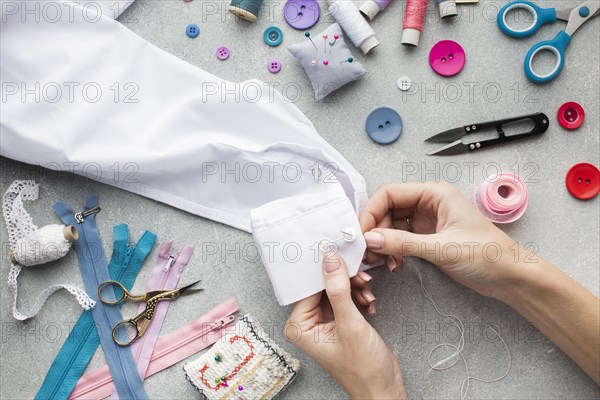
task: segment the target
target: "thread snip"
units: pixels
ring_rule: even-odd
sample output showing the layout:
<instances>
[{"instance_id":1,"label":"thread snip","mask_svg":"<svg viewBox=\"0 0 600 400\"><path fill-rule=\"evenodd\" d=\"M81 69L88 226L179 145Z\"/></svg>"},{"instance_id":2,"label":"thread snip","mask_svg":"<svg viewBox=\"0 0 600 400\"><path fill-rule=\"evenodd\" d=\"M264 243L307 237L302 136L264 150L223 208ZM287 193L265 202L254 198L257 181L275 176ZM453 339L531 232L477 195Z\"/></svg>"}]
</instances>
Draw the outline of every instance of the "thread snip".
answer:
<instances>
[{"instance_id":1,"label":"thread snip","mask_svg":"<svg viewBox=\"0 0 600 400\"><path fill-rule=\"evenodd\" d=\"M527 208L528 202L528 190L524 181L517 175L513 173L502 173L488 177L475 192L474 201L477 206L484 215L491 221L498 224L502 224L514 222L521 218Z\"/></svg>"}]
</instances>

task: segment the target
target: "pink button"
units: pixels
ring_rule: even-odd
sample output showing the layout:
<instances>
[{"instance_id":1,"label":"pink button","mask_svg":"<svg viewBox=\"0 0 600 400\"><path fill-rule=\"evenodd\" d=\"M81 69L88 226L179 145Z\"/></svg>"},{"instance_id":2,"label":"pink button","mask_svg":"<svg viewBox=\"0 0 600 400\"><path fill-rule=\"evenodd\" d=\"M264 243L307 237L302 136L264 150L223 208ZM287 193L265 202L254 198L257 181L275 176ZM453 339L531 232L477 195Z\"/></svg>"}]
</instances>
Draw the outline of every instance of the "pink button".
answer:
<instances>
[{"instance_id":1,"label":"pink button","mask_svg":"<svg viewBox=\"0 0 600 400\"><path fill-rule=\"evenodd\" d=\"M230 51L227 47L223 46L220 46L216 51L216 55L219 60L224 60L228 59L230 55Z\"/></svg>"},{"instance_id":2,"label":"pink button","mask_svg":"<svg viewBox=\"0 0 600 400\"><path fill-rule=\"evenodd\" d=\"M268 64L268 69L271 73L275 74L279 72L280 72L282 66L280 62L276 60L270 60Z\"/></svg>"},{"instance_id":3,"label":"pink button","mask_svg":"<svg viewBox=\"0 0 600 400\"><path fill-rule=\"evenodd\" d=\"M458 74L464 67L466 59L466 55L464 49L456 42L449 40L443 40L434 45L430 52L429 59L432 69L441 76L449 77Z\"/></svg>"}]
</instances>

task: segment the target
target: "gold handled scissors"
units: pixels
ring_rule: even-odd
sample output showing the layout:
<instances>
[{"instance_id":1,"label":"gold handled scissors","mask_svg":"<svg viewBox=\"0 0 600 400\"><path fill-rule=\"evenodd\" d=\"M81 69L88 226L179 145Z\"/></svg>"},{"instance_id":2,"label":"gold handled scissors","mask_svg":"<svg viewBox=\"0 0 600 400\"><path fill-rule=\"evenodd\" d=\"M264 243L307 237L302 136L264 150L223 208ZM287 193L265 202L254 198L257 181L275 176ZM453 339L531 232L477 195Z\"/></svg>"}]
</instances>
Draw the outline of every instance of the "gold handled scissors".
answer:
<instances>
[{"instance_id":1,"label":"gold handled scissors","mask_svg":"<svg viewBox=\"0 0 600 400\"><path fill-rule=\"evenodd\" d=\"M146 306L145 310L134 318L120 322L113 328L112 333L113 340L120 346L128 346L140 338L147 330L152 320L157 306L160 301L168 300L171 301L176 299L183 295L196 293L204 289L190 289L195 285L201 281L197 281L180 289L151 291L141 295L132 295L120 282L111 280L103 283L98 288L98 297L104 304L115 305L128 300L138 302L145 302ZM108 293L115 293L115 301Z\"/></svg>"}]
</instances>

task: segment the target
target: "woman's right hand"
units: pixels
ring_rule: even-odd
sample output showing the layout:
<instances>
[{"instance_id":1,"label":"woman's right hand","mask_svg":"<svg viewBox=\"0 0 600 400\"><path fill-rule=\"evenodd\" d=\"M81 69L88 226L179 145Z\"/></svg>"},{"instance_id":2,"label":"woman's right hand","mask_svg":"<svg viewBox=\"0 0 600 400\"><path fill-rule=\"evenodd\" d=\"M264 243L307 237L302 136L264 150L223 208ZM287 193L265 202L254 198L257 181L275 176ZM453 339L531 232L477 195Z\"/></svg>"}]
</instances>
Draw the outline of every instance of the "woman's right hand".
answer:
<instances>
[{"instance_id":1,"label":"woman's right hand","mask_svg":"<svg viewBox=\"0 0 600 400\"><path fill-rule=\"evenodd\" d=\"M392 184L381 187L370 199L360 215L360 222L367 244L366 264L377 264L384 256L393 256L399 264L403 263L402 256L416 256L431 262L456 281L486 296L495 297L518 275L518 264L531 255L508 236L495 226L454 186L445 182L435 183L420 183Z\"/></svg>"}]
</instances>

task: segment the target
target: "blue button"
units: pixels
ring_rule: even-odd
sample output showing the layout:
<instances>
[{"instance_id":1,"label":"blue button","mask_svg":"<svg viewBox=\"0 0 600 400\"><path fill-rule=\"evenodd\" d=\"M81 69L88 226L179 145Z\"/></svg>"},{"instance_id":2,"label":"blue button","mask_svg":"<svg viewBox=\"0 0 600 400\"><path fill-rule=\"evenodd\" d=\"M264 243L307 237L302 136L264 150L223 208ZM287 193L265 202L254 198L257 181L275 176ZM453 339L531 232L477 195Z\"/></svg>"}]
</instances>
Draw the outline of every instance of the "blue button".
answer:
<instances>
[{"instance_id":1,"label":"blue button","mask_svg":"<svg viewBox=\"0 0 600 400\"><path fill-rule=\"evenodd\" d=\"M272 27L267 28L264 32L263 38L265 43L270 46L277 46L281 44L283 39L283 33L280 28L279 28L275 26L270 26Z\"/></svg>"},{"instance_id":2,"label":"blue button","mask_svg":"<svg viewBox=\"0 0 600 400\"><path fill-rule=\"evenodd\" d=\"M388 144L392 143L398 139L402 133L403 125L402 119L398 112L388 107L383 107L374 110L369 115L366 121L366 129L367 133L372 140L380 144Z\"/></svg>"},{"instance_id":3,"label":"blue button","mask_svg":"<svg viewBox=\"0 0 600 400\"><path fill-rule=\"evenodd\" d=\"M588 7L584 6L579 9L579 15L584 18L588 17L590 13L590 11Z\"/></svg>"},{"instance_id":4,"label":"blue button","mask_svg":"<svg viewBox=\"0 0 600 400\"><path fill-rule=\"evenodd\" d=\"M186 29L186 34L191 38L196 38L200 33L200 29L198 25L196 24L189 24Z\"/></svg>"}]
</instances>

